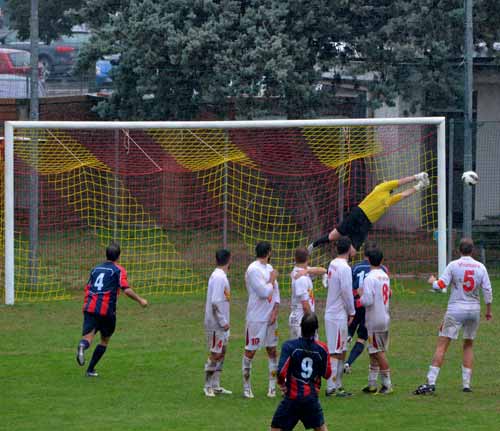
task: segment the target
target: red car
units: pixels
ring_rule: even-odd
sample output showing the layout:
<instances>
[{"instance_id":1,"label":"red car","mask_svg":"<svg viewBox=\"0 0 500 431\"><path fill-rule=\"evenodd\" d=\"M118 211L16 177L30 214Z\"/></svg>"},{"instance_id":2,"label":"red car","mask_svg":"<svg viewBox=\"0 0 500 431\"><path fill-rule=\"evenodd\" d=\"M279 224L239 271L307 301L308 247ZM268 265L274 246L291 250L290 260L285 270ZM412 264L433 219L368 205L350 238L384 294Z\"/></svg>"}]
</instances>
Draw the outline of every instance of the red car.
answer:
<instances>
[{"instance_id":1,"label":"red car","mask_svg":"<svg viewBox=\"0 0 500 431\"><path fill-rule=\"evenodd\" d=\"M0 74L6 74L27 75L30 70L30 53L26 51L18 50L14 49L0 48Z\"/></svg>"}]
</instances>

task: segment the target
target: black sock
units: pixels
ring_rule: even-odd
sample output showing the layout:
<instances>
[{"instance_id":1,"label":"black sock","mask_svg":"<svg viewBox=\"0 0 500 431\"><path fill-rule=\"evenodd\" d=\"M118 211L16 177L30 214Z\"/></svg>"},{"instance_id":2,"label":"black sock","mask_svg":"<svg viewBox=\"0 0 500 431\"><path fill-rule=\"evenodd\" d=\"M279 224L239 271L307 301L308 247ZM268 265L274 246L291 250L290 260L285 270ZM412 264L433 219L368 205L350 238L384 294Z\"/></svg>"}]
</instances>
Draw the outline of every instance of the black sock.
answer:
<instances>
[{"instance_id":1,"label":"black sock","mask_svg":"<svg viewBox=\"0 0 500 431\"><path fill-rule=\"evenodd\" d=\"M364 347L364 343L362 343L358 341L353 347L351 351L348 359L347 362L351 366L354 362L359 356L363 351Z\"/></svg>"},{"instance_id":2,"label":"black sock","mask_svg":"<svg viewBox=\"0 0 500 431\"><path fill-rule=\"evenodd\" d=\"M88 367L87 371L94 371L94 369L97 364L106 351L106 346L99 344L98 344L95 349Z\"/></svg>"},{"instance_id":3,"label":"black sock","mask_svg":"<svg viewBox=\"0 0 500 431\"><path fill-rule=\"evenodd\" d=\"M313 242L313 247L315 248L320 245L325 244L330 242L329 238L329 234L327 234L322 237L318 239Z\"/></svg>"},{"instance_id":4,"label":"black sock","mask_svg":"<svg viewBox=\"0 0 500 431\"><path fill-rule=\"evenodd\" d=\"M83 349L85 350L89 348L90 347L90 343L85 339L81 339L79 343L79 345L83 345Z\"/></svg>"}]
</instances>

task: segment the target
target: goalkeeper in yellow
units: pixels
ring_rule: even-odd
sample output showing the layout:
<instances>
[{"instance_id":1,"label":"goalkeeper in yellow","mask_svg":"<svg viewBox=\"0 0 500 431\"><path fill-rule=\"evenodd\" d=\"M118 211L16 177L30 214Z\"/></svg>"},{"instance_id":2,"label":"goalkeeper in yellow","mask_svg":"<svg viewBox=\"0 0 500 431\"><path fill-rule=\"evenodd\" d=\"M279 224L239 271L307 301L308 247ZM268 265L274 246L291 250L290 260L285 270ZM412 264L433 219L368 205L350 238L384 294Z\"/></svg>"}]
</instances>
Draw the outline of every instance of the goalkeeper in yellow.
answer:
<instances>
[{"instance_id":1,"label":"goalkeeper in yellow","mask_svg":"<svg viewBox=\"0 0 500 431\"><path fill-rule=\"evenodd\" d=\"M353 248L359 251L367 236L372 224L379 220L388 209L400 201L427 187L430 183L427 172L422 172L415 175L385 182L379 184L344 218L340 225L335 228L328 234L316 240L307 247L310 253L315 247L332 241L336 241L342 236L347 236L351 239ZM413 182L418 182L414 186L399 193L393 194L394 189Z\"/></svg>"}]
</instances>

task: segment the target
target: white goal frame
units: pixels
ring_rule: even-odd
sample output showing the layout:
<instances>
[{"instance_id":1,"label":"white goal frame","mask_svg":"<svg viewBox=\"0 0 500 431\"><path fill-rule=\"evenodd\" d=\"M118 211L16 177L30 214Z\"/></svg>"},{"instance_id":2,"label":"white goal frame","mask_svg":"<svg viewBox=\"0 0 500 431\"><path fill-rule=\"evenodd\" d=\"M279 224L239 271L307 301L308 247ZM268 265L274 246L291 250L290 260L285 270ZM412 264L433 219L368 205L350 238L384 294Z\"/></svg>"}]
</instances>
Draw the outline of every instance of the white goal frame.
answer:
<instances>
[{"instance_id":1,"label":"white goal frame","mask_svg":"<svg viewBox=\"0 0 500 431\"><path fill-rule=\"evenodd\" d=\"M5 121L5 146L4 163L5 211L4 215L5 229L5 305L14 305L14 269L14 167L14 132L15 128L32 129L90 129L99 130L122 129L148 129L215 128L224 129L247 128L282 128L316 126L384 126L413 125L426 125L437 126L437 158L438 224L438 270L441 274L446 267L447 249L446 231L446 132L445 117L416 117L412 118L341 119L301 120L228 121L174 122L114 122L94 121L90 122L78 121Z\"/></svg>"}]
</instances>

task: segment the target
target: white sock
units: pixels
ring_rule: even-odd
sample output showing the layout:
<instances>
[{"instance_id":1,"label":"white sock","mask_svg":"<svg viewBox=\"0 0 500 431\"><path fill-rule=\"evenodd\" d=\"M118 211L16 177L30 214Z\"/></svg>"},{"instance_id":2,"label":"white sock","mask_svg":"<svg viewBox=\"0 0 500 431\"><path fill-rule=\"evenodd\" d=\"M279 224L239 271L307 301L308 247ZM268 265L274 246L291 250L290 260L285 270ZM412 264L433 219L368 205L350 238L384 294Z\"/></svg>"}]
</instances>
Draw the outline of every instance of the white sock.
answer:
<instances>
[{"instance_id":1,"label":"white sock","mask_svg":"<svg viewBox=\"0 0 500 431\"><path fill-rule=\"evenodd\" d=\"M251 385L250 384L251 371L252 365L252 359L251 359L244 355L242 361L242 369L243 379L244 389L250 389Z\"/></svg>"},{"instance_id":2,"label":"white sock","mask_svg":"<svg viewBox=\"0 0 500 431\"><path fill-rule=\"evenodd\" d=\"M390 373L390 369L388 369L380 372L381 377L382 385L388 388L391 388L392 385L391 380Z\"/></svg>"},{"instance_id":3,"label":"white sock","mask_svg":"<svg viewBox=\"0 0 500 431\"><path fill-rule=\"evenodd\" d=\"M344 368L344 364L343 360L338 360L337 362L336 383L336 387L337 389L342 388L342 380Z\"/></svg>"},{"instance_id":4,"label":"white sock","mask_svg":"<svg viewBox=\"0 0 500 431\"><path fill-rule=\"evenodd\" d=\"M373 387L377 386L377 381L380 369L379 370L379 366L372 366L370 363L369 368L368 385Z\"/></svg>"},{"instance_id":5,"label":"white sock","mask_svg":"<svg viewBox=\"0 0 500 431\"><path fill-rule=\"evenodd\" d=\"M216 369L216 362L211 360L209 356L206 363L204 368L205 372L205 387L211 387L213 383L213 376Z\"/></svg>"},{"instance_id":6,"label":"white sock","mask_svg":"<svg viewBox=\"0 0 500 431\"><path fill-rule=\"evenodd\" d=\"M268 359L269 379L269 389L275 389L276 387L276 382L278 363L278 359L276 358L270 358Z\"/></svg>"},{"instance_id":7,"label":"white sock","mask_svg":"<svg viewBox=\"0 0 500 431\"><path fill-rule=\"evenodd\" d=\"M462 372L463 388L470 388L470 382L472 373L472 369L462 366Z\"/></svg>"},{"instance_id":8,"label":"white sock","mask_svg":"<svg viewBox=\"0 0 500 431\"><path fill-rule=\"evenodd\" d=\"M220 386L220 378L223 367L224 362L224 358L216 363L216 367L214 372L212 380L212 384L213 388L219 388Z\"/></svg>"},{"instance_id":9,"label":"white sock","mask_svg":"<svg viewBox=\"0 0 500 431\"><path fill-rule=\"evenodd\" d=\"M336 388L337 370L337 364L339 361L331 355L331 361L332 373L331 377L327 380L327 389L330 391Z\"/></svg>"},{"instance_id":10,"label":"white sock","mask_svg":"<svg viewBox=\"0 0 500 431\"><path fill-rule=\"evenodd\" d=\"M439 367L435 367L431 365L429 368L429 370L427 376L427 381L429 385L435 385L437 379L440 371L440 369Z\"/></svg>"}]
</instances>

